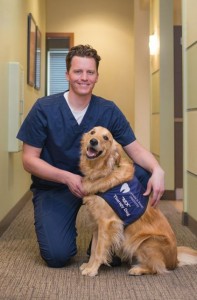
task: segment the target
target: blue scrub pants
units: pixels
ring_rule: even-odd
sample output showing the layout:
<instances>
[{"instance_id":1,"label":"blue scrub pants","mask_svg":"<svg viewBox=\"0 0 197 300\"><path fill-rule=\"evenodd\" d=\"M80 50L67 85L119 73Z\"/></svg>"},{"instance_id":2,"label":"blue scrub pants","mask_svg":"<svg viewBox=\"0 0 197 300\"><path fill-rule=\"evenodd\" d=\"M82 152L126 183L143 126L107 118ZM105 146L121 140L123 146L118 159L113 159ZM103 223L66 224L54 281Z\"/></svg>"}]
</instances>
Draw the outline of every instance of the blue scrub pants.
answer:
<instances>
[{"instance_id":1,"label":"blue scrub pants","mask_svg":"<svg viewBox=\"0 0 197 300\"><path fill-rule=\"evenodd\" d=\"M77 236L76 221L77 214L82 204L82 200L76 197L66 188L56 188L49 190L44 190L32 189L33 195L34 214L35 222L35 228L40 251L42 257L49 267L58 268L65 266L71 257L75 256L77 252L76 241ZM150 173L139 166L135 164L135 174L136 176L145 188L150 177Z\"/></svg>"}]
</instances>

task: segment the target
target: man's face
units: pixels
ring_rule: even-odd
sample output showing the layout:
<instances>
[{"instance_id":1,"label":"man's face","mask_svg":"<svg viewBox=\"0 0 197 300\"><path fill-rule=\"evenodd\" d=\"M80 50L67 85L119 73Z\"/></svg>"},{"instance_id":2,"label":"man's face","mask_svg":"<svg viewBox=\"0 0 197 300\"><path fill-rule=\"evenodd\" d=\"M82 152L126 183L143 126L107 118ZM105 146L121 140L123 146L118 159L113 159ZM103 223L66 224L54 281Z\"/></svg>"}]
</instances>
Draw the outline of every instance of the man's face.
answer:
<instances>
[{"instance_id":1,"label":"man's face","mask_svg":"<svg viewBox=\"0 0 197 300\"><path fill-rule=\"evenodd\" d=\"M91 95L93 90L94 86L98 79L98 73L96 67L96 63L94 59L95 58L74 56L72 59L71 64L70 70L66 73L66 77L70 84L70 90L76 94L79 95L84 96Z\"/></svg>"}]
</instances>

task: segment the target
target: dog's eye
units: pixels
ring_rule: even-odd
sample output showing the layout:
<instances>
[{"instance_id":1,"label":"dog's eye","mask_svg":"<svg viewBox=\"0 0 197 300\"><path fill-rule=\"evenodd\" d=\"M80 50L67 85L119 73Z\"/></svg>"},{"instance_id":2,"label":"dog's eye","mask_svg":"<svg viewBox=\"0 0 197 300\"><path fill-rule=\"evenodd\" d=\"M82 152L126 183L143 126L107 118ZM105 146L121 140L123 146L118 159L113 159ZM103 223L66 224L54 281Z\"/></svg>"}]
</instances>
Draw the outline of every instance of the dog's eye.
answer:
<instances>
[{"instance_id":1,"label":"dog's eye","mask_svg":"<svg viewBox=\"0 0 197 300\"><path fill-rule=\"evenodd\" d=\"M95 134L95 131L93 129L90 133L91 135Z\"/></svg>"},{"instance_id":2,"label":"dog's eye","mask_svg":"<svg viewBox=\"0 0 197 300\"><path fill-rule=\"evenodd\" d=\"M104 140L109 140L108 136L105 135L103 136Z\"/></svg>"}]
</instances>

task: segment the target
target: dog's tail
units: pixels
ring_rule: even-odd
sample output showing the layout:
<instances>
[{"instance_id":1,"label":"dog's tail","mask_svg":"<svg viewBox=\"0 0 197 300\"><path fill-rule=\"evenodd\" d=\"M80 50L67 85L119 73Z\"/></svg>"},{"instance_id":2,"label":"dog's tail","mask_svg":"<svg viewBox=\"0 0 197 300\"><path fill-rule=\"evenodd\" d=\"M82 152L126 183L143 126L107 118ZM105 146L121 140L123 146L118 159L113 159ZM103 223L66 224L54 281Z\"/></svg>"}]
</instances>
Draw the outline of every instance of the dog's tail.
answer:
<instances>
[{"instance_id":1,"label":"dog's tail","mask_svg":"<svg viewBox=\"0 0 197 300\"><path fill-rule=\"evenodd\" d=\"M194 265L197 264L197 251L191 248L182 246L178 246L180 247L177 247L177 254L178 262L178 266L190 265Z\"/></svg>"}]
</instances>

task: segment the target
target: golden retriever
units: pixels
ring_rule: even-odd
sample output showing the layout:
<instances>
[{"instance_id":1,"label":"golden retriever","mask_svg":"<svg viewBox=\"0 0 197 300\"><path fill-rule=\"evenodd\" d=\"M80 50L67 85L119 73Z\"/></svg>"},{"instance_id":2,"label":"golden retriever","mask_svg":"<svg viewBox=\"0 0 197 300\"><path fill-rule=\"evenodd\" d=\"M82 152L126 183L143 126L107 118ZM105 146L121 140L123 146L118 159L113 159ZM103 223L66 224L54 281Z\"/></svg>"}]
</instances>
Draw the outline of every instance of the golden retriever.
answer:
<instances>
[{"instance_id":1,"label":"golden retriever","mask_svg":"<svg viewBox=\"0 0 197 300\"><path fill-rule=\"evenodd\" d=\"M80 268L83 275L94 276L98 274L98 270L101 264L110 264L112 253L116 252L124 260L131 262L134 256L138 263L130 268L129 275L135 275L163 273L176 268L177 266L187 264L197 264L197 251L186 247L177 247L176 238L174 233L166 218L158 208L154 208L148 204L145 213L136 221L126 226L110 206L98 193L107 191L113 187L126 182L133 178L134 170L133 164L125 155L122 148L113 138L111 134L106 128L100 127L96 127L83 135L81 143L81 151L80 168L84 176L83 180L83 184L86 195L83 200L93 220L94 225L90 259L88 263L84 263Z\"/></svg>"}]
</instances>

